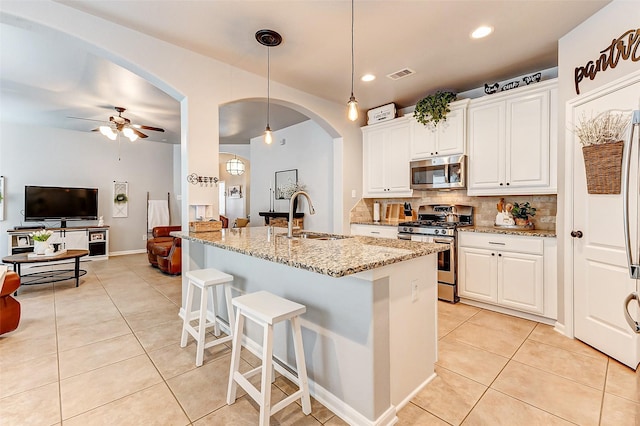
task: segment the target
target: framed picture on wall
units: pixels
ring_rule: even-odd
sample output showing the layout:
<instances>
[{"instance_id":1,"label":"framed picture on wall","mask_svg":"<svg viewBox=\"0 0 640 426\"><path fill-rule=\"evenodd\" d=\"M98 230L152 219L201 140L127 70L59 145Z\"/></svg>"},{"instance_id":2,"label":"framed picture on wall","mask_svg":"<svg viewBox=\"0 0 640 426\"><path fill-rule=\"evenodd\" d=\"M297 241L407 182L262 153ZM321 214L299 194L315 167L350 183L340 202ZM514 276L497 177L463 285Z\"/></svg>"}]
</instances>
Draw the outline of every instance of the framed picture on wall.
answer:
<instances>
[{"instance_id":1,"label":"framed picture on wall","mask_svg":"<svg viewBox=\"0 0 640 426\"><path fill-rule=\"evenodd\" d=\"M238 185L234 186L230 186L228 192L229 195L227 196L230 198L241 198L241 185Z\"/></svg>"},{"instance_id":2,"label":"framed picture on wall","mask_svg":"<svg viewBox=\"0 0 640 426\"><path fill-rule=\"evenodd\" d=\"M287 170L279 171L275 172L275 199L287 199L286 194L288 190L296 185L298 181L298 169L293 169L291 170Z\"/></svg>"}]
</instances>

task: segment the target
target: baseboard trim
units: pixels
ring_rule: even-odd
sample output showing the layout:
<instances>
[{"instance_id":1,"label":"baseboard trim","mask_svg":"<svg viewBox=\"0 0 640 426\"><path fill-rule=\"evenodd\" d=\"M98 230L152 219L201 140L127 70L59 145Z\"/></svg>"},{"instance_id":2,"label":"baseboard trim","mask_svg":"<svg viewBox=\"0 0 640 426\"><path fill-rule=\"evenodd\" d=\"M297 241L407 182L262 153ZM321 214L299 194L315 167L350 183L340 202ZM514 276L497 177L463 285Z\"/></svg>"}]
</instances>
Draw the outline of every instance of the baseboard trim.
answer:
<instances>
[{"instance_id":1,"label":"baseboard trim","mask_svg":"<svg viewBox=\"0 0 640 426\"><path fill-rule=\"evenodd\" d=\"M134 250L130 250L114 252L109 252L109 256L119 256L135 254L142 254L147 252L146 249L138 249Z\"/></svg>"},{"instance_id":2,"label":"baseboard trim","mask_svg":"<svg viewBox=\"0 0 640 426\"><path fill-rule=\"evenodd\" d=\"M396 405L396 411L400 411L404 407L420 392L432 381L438 376L435 372L430 376L412 392L402 401Z\"/></svg>"}]
</instances>

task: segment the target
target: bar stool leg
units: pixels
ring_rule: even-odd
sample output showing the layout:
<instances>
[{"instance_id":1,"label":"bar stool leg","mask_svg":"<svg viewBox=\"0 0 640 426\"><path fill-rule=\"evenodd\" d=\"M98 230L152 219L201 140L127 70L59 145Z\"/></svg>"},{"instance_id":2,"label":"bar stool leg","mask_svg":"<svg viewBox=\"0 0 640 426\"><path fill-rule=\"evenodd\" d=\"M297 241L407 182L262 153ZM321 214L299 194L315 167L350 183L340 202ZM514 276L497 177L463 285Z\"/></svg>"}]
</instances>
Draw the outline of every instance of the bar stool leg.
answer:
<instances>
[{"instance_id":1,"label":"bar stool leg","mask_svg":"<svg viewBox=\"0 0 640 426\"><path fill-rule=\"evenodd\" d=\"M180 346L183 348L186 346L187 342L188 333L187 328L190 322L193 306L193 299L194 291L193 286L191 282L189 282L188 285L186 299L186 303L184 315L183 326L181 338L181 342Z\"/></svg>"},{"instance_id":2,"label":"bar stool leg","mask_svg":"<svg viewBox=\"0 0 640 426\"><path fill-rule=\"evenodd\" d=\"M270 421L271 407L271 381L272 369L273 329L273 325L266 323L264 331L262 362L261 398L260 405L260 426L268 426Z\"/></svg>"},{"instance_id":3,"label":"bar stool leg","mask_svg":"<svg viewBox=\"0 0 640 426\"><path fill-rule=\"evenodd\" d=\"M239 371L241 344L244 321L244 316L240 314L240 310L238 310L235 319L235 325L233 333L232 353L228 386L227 397L227 404L230 405L236 401L236 395L237 385L235 379L234 380L235 373Z\"/></svg>"},{"instance_id":4,"label":"bar stool leg","mask_svg":"<svg viewBox=\"0 0 640 426\"><path fill-rule=\"evenodd\" d=\"M196 366L201 366L203 363L203 357L205 342L205 338L207 315L207 310L208 288L201 288L201 298L199 318L199 323L197 345Z\"/></svg>"},{"instance_id":5,"label":"bar stool leg","mask_svg":"<svg viewBox=\"0 0 640 426\"><path fill-rule=\"evenodd\" d=\"M235 318L232 303L232 296L231 287L229 284L225 284L224 287L225 298L227 310L227 314L229 322L229 328L230 332L234 333L236 332L235 327Z\"/></svg>"},{"instance_id":6,"label":"bar stool leg","mask_svg":"<svg viewBox=\"0 0 640 426\"><path fill-rule=\"evenodd\" d=\"M311 413L311 408L306 367L305 358L304 356L302 338L299 317L293 317L290 319L293 329L294 349L296 360L296 365L298 372L299 387L302 392L301 400L303 412L306 416Z\"/></svg>"},{"instance_id":7,"label":"bar stool leg","mask_svg":"<svg viewBox=\"0 0 640 426\"><path fill-rule=\"evenodd\" d=\"M218 307L217 293L218 295L217 287L219 286L214 286L212 289L213 312L214 314L213 320L214 332L214 336L219 337L220 335L220 328L217 316L219 312Z\"/></svg>"}]
</instances>

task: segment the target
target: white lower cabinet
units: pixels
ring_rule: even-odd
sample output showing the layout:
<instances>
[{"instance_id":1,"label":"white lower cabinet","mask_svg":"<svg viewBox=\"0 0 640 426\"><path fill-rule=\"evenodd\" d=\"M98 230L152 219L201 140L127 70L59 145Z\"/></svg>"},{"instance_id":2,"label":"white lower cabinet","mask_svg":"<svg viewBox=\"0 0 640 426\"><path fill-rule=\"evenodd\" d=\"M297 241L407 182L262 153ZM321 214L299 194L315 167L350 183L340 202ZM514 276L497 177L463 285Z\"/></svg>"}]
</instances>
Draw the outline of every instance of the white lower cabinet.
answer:
<instances>
[{"instance_id":1,"label":"white lower cabinet","mask_svg":"<svg viewBox=\"0 0 640 426\"><path fill-rule=\"evenodd\" d=\"M358 224L351 224L351 235L356 235L376 237L397 239L397 226L374 225Z\"/></svg>"},{"instance_id":2,"label":"white lower cabinet","mask_svg":"<svg viewBox=\"0 0 640 426\"><path fill-rule=\"evenodd\" d=\"M459 236L458 265L459 293L460 297L546 317L555 318L557 310L556 303L555 258L555 239L549 239L549 254L545 253L545 239L540 237L517 236L460 232ZM547 258L549 265L545 265Z\"/></svg>"}]
</instances>

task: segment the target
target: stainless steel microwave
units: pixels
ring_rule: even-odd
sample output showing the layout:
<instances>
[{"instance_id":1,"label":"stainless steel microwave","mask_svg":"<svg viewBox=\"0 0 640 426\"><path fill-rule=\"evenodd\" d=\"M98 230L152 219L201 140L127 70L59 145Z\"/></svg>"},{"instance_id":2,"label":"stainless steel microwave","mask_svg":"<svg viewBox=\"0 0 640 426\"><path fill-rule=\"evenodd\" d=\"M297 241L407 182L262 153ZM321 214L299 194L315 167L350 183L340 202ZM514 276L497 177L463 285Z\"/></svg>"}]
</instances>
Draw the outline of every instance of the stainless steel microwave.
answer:
<instances>
[{"instance_id":1,"label":"stainless steel microwave","mask_svg":"<svg viewBox=\"0 0 640 426\"><path fill-rule=\"evenodd\" d=\"M466 155L456 155L445 157L436 157L428 159L415 161L411 161L410 165L411 177L411 188L419 190L463 189L466 188Z\"/></svg>"}]
</instances>

